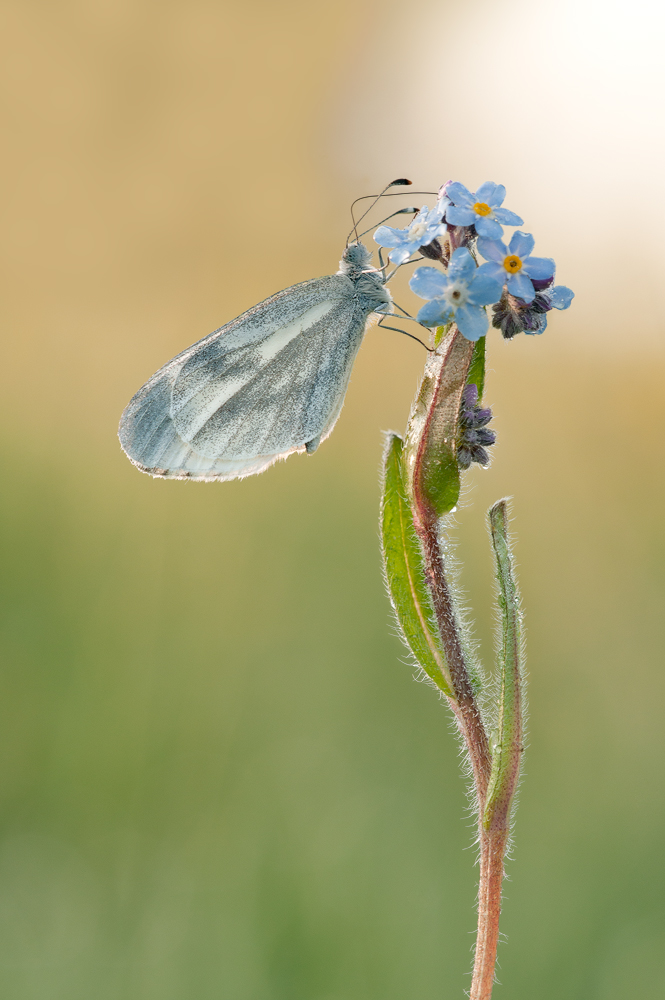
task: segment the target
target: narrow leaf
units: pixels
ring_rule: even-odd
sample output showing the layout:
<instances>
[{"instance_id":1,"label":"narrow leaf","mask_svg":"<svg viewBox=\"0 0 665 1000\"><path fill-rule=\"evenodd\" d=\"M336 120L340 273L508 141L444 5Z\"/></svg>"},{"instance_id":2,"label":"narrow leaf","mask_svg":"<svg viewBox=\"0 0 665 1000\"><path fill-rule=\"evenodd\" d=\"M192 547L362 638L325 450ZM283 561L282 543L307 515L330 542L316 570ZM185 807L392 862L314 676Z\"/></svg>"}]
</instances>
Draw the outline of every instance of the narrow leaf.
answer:
<instances>
[{"instance_id":1,"label":"narrow leaf","mask_svg":"<svg viewBox=\"0 0 665 1000\"><path fill-rule=\"evenodd\" d=\"M405 641L422 669L446 695L452 697L452 690L446 662L433 626L433 615L423 570L421 550L413 525L413 517L404 482L402 459L403 441L398 435L390 434L387 439L384 459L381 525L382 544L386 579L390 597Z\"/></svg>"},{"instance_id":2,"label":"narrow leaf","mask_svg":"<svg viewBox=\"0 0 665 1000\"><path fill-rule=\"evenodd\" d=\"M508 506L506 500L500 500L490 510L488 515L495 558L498 589L498 601L501 613L501 645L498 651L500 686L496 736L492 754L492 767L484 814L485 829L508 830L511 804L518 782L522 749L522 704L523 652L521 634L521 617L519 595L514 576L513 564L508 535Z\"/></svg>"}]
</instances>

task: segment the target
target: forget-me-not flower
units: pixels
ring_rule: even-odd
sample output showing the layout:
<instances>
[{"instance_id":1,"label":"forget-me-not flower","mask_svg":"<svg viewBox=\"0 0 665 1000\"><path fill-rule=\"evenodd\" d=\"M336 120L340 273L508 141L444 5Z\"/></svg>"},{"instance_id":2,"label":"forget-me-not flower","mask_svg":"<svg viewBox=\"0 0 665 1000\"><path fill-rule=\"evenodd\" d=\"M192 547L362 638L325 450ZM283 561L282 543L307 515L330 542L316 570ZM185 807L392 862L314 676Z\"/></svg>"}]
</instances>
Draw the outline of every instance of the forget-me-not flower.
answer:
<instances>
[{"instance_id":1,"label":"forget-me-not flower","mask_svg":"<svg viewBox=\"0 0 665 1000\"><path fill-rule=\"evenodd\" d=\"M552 259L531 257L535 241L532 235L518 231L513 234L508 248L502 241L480 238L477 245L478 251L488 262L481 265L479 271L495 278L506 284L509 293L527 303L532 302L536 293L532 279L539 281L546 281L554 276L555 264Z\"/></svg>"},{"instance_id":2,"label":"forget-me-not flower","mask_svg":"<svg viewBox=\"0 0 665 1000\"><path fill-rule=\"evenodd\" d=\"M434 209L430 210L426 206L422 208L410 225L404 229L399 229L383 225L378 228L374 234L374 239L380 247L393 248L388 257L395 265L400 265L422 246L430 244L435 238L446 231L446 227L441 222L448 203L447 198L443 197L438 200Z\"/></svg>"},{"instance_id":3,"label":"forget-me-not flower","mask_svg":"<svg viewBox=\"0 0 665 1000\"><path fill-rule=\"evenodd\" d=\"M483 183L474 194L459 182L454 182L446 185L446 194L452 203L446 211L446 222L458 226L469 226L474 225L479 236L489 239L499 240L503 235L502 223L506 225L523 225L523 220L515 213L501 207L506 195L505 186L490 182Z\"/></svg>"},{"instance_id":4,"label":"forget-me-not flower","mask_svg":"<svg viewBox=\"0 0 665 1000\"><path fill-rule=\"evenodd\" d=\"M452 255L447 274L433 267L419 267L410 280L410 288L419 296L430 301L419 310L417 320L427 327L439 326L454 320L463 336L474 342L486 334L489 324L484 306L498 302L502 294L502 282L477 268L467 248L458 248Z\"/></svg>"}]
</instances>

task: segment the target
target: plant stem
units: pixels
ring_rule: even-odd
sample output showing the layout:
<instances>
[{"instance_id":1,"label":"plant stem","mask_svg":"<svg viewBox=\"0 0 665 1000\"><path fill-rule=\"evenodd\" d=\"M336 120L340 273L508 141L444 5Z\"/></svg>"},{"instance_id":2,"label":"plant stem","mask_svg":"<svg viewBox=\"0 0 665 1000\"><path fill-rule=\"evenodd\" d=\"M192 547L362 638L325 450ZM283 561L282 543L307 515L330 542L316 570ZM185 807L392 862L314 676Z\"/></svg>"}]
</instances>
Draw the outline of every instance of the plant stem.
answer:
<instances>
[{"instance_id":1,"label":"plant stem","mask_svg":"<svg viewBox=\"0 0 665 1000\"><path fill-rule=\"evenodd\" d=\"M445 575L444 565L439 543L437 516L425 505L421 505L414 517L414 524L423 546L425 575L431 595L454 694L454 699L448 699L466 743L472 767L479 808L479 817L482 818L491 770L491 758L487 735L474 693L460 636L456 613L449 585Z\"/></svg>"},{"instance_id":2,"label":"plant stem","mask_svg":"<svg viewBox=\"0 0 665 1000\"><path fill-rule=\"evenodd\" d=\"M521 657L519 607L508 542L506 501L501 501L490 510L490 523L496 560L503 625L503 641L500 653L501 691L496 745L491 748L473 685L450 584L445 573L444 555L439 536L439 518L455 504L460 489L450 470L457 470L456 445L460 403L473 358L473 346L453 326L444 336L435 352L429 357L421 387L412 411L405 450L407 470L410 478L414 527L422 546L425 577L431 596L452 691L448 699L464 740L470 760L476 796L480 854L477 937L470 1000L491 1000L498 942L504 858L509 830L510 808L518 777L521 748Z\"/></svg>"},{"instance_id":3,"label":"plant stem","mask_svg":"<svg viewBox=\"0 0 665 1000\"><path fill-rule=\"evenodd\" d=\"M480 821L480 874L478 904L478 926L470 1000L490 1000L492 994L499 933L499 923L501 904L501 890L503 875L503 861L507 839L507 832L484 831Z\"/></svg>"},{"instance_id":4,"label":"plant stem","mask_svg":"<svg viewBox=\"0 0 665 1000\"><path fill-rule=\"evenodd\" d=\"M474 966L470 1000L491 1000L498 942L504 855L508 830L486 830L483 824L492 760L487 735L471 682L466 662L450 588L446 577L439 543L436 517L429 518L421 507L415 526L423 546L426 579L430 590L455 697L448 699L465 742L472 768L478 816L480 855L480 872L478 902L478 922Z\"/></svg>"},{"instance_id":5,"label":"plant stem","mask_svg":"<svg viewBox=\"0 0 665 1000\"><path fill-rule=\"evenodd\" d=\"M496 737L492 751L492 770L483 809L479 814L480 862L478 933L470 1000L487 1000L491 997L498 941L504 856L509 833L511 804L518 783L522 750L523 725L522 718L523 656L519 596L514 576L508 533L508 503L502 499L489 510L489 521L495 557L502 623L501 642L499 651L500 689Z\"/></svg>"}]
</instances>

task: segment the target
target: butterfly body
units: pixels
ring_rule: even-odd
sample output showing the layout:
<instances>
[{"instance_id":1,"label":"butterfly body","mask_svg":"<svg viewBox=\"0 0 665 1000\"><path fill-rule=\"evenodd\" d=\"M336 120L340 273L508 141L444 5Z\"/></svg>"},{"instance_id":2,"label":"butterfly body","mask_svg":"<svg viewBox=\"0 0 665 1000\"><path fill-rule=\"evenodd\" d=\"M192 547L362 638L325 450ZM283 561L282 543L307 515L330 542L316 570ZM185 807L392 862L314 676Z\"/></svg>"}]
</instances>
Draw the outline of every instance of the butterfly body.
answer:
<instances>
[{"instance_id":1,"label":"butterfly body","mask_svg":"<svg viewBox=\"0 0 665 1000\"><path fill-rule=\"evenodd\" d=\"M300 283L271 296L175 357L156 373L132 399L121 417L119 436L124 451L140 470L156 477L204 481L229 480L254 474L295 452L312 452L329 435L340 413L353 365L371 312L389 313L392 303L381 272L371 268L370 253L359 242L346 248L337 274Z\"/></svg>"}]
</instances>

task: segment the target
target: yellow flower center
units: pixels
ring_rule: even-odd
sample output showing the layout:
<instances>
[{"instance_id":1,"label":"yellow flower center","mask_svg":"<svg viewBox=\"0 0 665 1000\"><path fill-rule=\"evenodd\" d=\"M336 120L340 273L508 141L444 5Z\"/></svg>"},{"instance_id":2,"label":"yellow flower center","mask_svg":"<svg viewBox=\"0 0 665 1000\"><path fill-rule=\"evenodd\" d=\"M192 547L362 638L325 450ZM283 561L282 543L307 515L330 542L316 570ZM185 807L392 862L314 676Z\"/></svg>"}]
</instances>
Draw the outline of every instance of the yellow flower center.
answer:
<instances>
[{"instance_id":1,"label":"yellow flower center","mask_svg":"<svg viewBox=\"0 0 665 1000\"><path fill-rule=\"evenodd\" d=\"M519 256L515 255L509 255L504 260L503 265L506 271L512 274L519 272L522 268L522 262Z\"/></svg>"},{"instance_id":2,"label":"yellow flower center","mask_svg":"<svg viewBox=\"0 0 665 1000\"><path fill-rule=\"evenodd\" d=\"M491 213L491 209L489 205L481 202L474 203L474 211L479 215L483 216L487 216Z\"/></svg>"}]
</instances>

